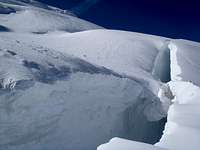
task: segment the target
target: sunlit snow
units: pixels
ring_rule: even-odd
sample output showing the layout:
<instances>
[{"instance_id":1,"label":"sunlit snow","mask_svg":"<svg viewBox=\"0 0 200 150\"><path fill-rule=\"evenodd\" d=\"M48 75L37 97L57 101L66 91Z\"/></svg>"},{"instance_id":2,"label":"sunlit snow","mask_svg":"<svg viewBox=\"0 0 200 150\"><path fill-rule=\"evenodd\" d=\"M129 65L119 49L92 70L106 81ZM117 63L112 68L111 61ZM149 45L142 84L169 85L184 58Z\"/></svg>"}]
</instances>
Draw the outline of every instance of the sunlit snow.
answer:
<instances>
[{"instance_id":1,"label":"sunlit snow","mask_svg":"<svg viewBox=\"0 0 200 150\"><path fill-rule=\"evenodd\" d=\"M200 82L199 78L200 70L200 44L195 42L172 39L156 36L124 31L108 30L96 25L80 19L76 17L68 11L45 5L35 1L13 0L0 0L0 150L92 150L96 149L101 150L172 150L197 149L200 145L199 120L200 110L199 112Z\"/></svg>"}]
</instances>

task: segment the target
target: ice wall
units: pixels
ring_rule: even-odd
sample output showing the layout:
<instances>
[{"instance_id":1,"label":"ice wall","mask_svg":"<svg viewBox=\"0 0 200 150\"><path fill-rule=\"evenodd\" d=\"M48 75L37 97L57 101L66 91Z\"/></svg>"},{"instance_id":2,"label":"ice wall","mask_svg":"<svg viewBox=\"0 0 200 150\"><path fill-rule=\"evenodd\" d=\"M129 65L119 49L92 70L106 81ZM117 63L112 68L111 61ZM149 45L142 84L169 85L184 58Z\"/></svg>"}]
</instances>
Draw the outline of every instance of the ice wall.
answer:
<instances>
[{"instance_id":1,"label":"ice wall","mask_svg":"<svg viewBox=\"0 0 200 150\"><path fill-rule=\"evenodd\" d=\"M168 149L179 150L198 149L200 145L199 143L200 139L200 132L199 127L200 125L198 120L200 114L199 107L200 102L199 100L200 96L199 83L200 83L199 76L199 62L200 47L199 43L181 40L171 40L166 42L162 48L162 51L159 52L156 58L152 74L163 82L171 81L167 83L162 85L158 93L163 108L167 114L167 122L164 129L162 137L159 142L154 145L157 146ZM129 144L131 142L118 139L119 140L113 139L108 143L101 146L97 149L108 150L113 150L118 148L125 149L132 149L136 148L140 149L137 144L133 142L134 143ZM143 146L141 149L145 149L147 147ZM152 147L152 149L156 149L158 147ZM148 132L145 133L149 134Z\"/></svg>"},{"instance_id":2,"label":"ice wall","mask_svg":"<svg viewBox=\"0 0 200 150\"><path fill-rule=\"evenodd\" d=\"M198 149L200 145L199 140L200 142L200 124L199 120L200 114L200 100L199 102L200 94L200 88L192 83L190 82L175 81L171 81L168 85L170 88L174 96L175 96L172 101L172 104L169 109L168 113L167 122L165 128L164 133L160 141L155 145L158 146L163 147L169 149L177 150L181 150Z\"/></svg>"},{"instance_id":3,"label":"ice wall","mask_svg":"<svg viewBox=\"0 0 200 150\"><path fill-rule=\"evenodd\" d=\"M200 60L199 62L200 54L200 44L195 42L180 40L172 40L169 45L171 62L171 77L172 81L189 81L195 84L196 85L200 86L199 73L200 75Z\"/></svg>"}]
</instances>

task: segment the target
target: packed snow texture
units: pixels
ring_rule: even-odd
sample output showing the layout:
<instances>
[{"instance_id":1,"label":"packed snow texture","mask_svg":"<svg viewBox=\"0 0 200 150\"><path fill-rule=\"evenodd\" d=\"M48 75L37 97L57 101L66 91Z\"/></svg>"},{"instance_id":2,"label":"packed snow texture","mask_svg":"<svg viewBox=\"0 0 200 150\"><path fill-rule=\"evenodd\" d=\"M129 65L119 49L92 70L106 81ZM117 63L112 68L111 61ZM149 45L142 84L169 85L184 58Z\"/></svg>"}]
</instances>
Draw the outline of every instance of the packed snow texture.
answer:
<instances>
[{"instance_id":1,"label":"packed snow texture","mask_svg":"<svg viewBox=\"0 0 200 150\"><path fill-rule=\"evenodd\" d=\"M167 118L167 122L161 140L154 145L161 147L172 150L179 150L198 149L200 138L199 126L200 126L198 119L200 113L199 108L200 100L199 102L200 94L199 81L198 76L199 72L198 63L199 63L198 59L200 52L199 53L200 48L198 43L182 40L170 40L167 45L170 51L170 59L171 81L161 86L158 95L165 111L168 112ZM116 142L110 142L107 144L100 146L103 150L113 150L117 148L114 146L120 147L121 145L124 149L128 145L130 146L128 148L134 149L136 146L136 144L129 145L127 141L125 145L121 140L117 140L113 140Z\"/></svg>"},{"instance_id":2,"label":"packed snow texture","mask_svg":"<svg viewBox=\"0 0 200 150\"><path fill-rule=\"evenodd\" d=\"M181 81L177 82L172 81L168 83L168 85L175 96L173 100L172 99L173 104L170 107L168 113L167 123L165 127L164 133L159 143L155 144L158 146L163 147L170 149L177 150L182 150L197 149L200 145L199 140L200 142L200 124L199 120L200 114L200 100L199 102L200 94L200 87L196 86L190 82L185 82Z\"/></svg>"},{"instance_id":3,"label":"packed snow texture","mask_svg":"<svg viewBox=\"0 0 200 150\"><path fill-rule=\"evenodd\" d=\"M1 25L5 26L10 29L17 32L30 32L40 34L42 34L53 31L58 31L75 32L87 30L92 29L98 29L103 27L101 27L96 25L80 19L69 14L65 13L61 13L60 11L56 11L51 9L44 9L40 7L36 7L33 5L23 5L20 3L22 5L17 5L14 3L9 3L9 1L0 0L0 6L2 5L4 7L0 7L0 20ZM8 14L5 13L7 12Z\"/></svg>"},{"instance_id":4,"label":"packed snow texture","mask_svg":"<svg viewBox=\"0 0 200 150\"><path fill-rule=\"evenodd\" d=\"M132 141L118 138L114 138L110 140L109 143L105 144L102 145L97 148L97 150L166 150L166 149L155 146L148 144Z\"/></svg>"},{"instance_id":5,"label":"packed snow texture","mask_svg":"<svg viewBox=\"0 0 200 150\"><path fill-rule=\"evenodd\" d=\"M158 53L163 50L163 47L167 41L163 38L147 35L144 36L143 34L111 30L88 30L90 31L78 32L72 34L62 33L52 33L44 35L30 35L16 34L17 38L28 42L31 37L32 42L36 44L40 44L46 47L50 47L59 51L63 53L66 53L76 57L78 57L91 63L108 68L117 72L124 75L132 77L140 82L156 94L160 86L157 80L161 80L159 71L163 71L158 69L156 70L159 75L153 75L154 67L159 66L154 63L161 63L156 60ZM29 38L26 37L29 36Z\"/></svg>"},{"instance_id":6,"label":"packed snow texture","mask_svg":"<svg viewBox=\"0 0 200 150\"><path fill-rule=\"evenodd\" d=\"M29 149L33 150L54 149L82 149L89 150L94 149L99 145L116 136L152 143L157 142L161 135L162 131L160 128L160 119L166 116L161 103L156 95L142 84L136 79L96 65L90 63L75 57L38 45L26 41L29 36L26 36L26 40L22 41L21 39L16 40L13 33L4 33L0 38L0 55L1 59L0 76L1 93L0 95L1 115L0 120L1 124L0 133L1 148L11 150L24 150ZM140 126L141 130L137 130Z\"/></svg>"},{"instance_id":7,"label":"packed snow texture","mask_svg":"<svg viewBox=\"0 0 200 150\"><path fill-rule=\"evenodd\" d=\"M99 145L112 139L109 143L99 147L100 150L111 150L122 147L124 149L146 149L161 150L156 146L115 138L111 138L118 137L154 144L161 139L157 145L171 149L183 149L186 142L184 143L183 133L191 137L191 144L184 147L188 148L192 145L198 146L198 110L199 82L198 78L199 72L199 44L190 41L176 40L155 36L123 31L108 30L78 18L66 11L42 4L32 0L0 0L0 149L5 150L56 150L94 150ZM168 112L168 120L163 137L162 133L166 119Z\"/></svg>"},{"instance_id":8,"label":"packed snow texture","mask_svg":"<svg viewBox=\"0 0 200 150\"><path fill-rule=\"evenodd\" d=\"M193 83L198 86L200 86L200 81L199 77L200 71L200 63L199 59L200 57L200 44L195 42L188 41L182 40L175 40L169 44L169 48L171 49L171 77L173 81L189 81Z\"/></svg>"}]
</instances>

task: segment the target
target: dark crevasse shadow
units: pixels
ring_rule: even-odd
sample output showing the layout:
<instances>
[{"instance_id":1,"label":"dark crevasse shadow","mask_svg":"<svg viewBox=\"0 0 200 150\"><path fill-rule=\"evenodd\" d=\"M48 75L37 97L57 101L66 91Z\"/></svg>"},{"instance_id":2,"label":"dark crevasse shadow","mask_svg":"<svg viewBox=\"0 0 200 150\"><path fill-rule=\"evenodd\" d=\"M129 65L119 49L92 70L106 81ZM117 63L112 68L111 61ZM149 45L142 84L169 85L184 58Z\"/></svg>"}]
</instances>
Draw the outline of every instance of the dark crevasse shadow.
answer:
<instances>
[{"instance_id":1,"label":"dark crevasse shadow","mask_svg":"<svg viewBox=\"0 0 200 150\"><path fill-rule=\"evenodd\" d=\"M161 49L158 54L155 61L154 66L152 73L154 77L159 79L161 81L165 83L169 82L170 80L171 82L171 78L170 71L171 73L170 69L171 71L170 64L170 49L168 47L169 41L166 41L166 42Z\"/></svg>"},{"instance_id":2,"label":"dark crevasse shadow","mask_svg":"<svg viewBox=\"0 0 200 150\"><path fill-rule=\"evenodd\" d=\"M167 121L167 116L164 116L162 117L158 120L152 121L148 119L144 112L147 107L155 109L157 109L153 103L154 103L158 103L156 105L160 106L160 108L162 107L160 101L158 100L154 100L154 102L151 101L153 100L148 99L151 97L147 96L142 98L142 97L138 99L137 103L133 104L132 106L128 107L124 113L124 130L126 131L123 137L123 138L131 140L136 141L142 142L150 144L154 144L158 142L163 134L163 132L165 125ZM160 113L159 110L155 113Z\"/></svg>"}]
</instances>

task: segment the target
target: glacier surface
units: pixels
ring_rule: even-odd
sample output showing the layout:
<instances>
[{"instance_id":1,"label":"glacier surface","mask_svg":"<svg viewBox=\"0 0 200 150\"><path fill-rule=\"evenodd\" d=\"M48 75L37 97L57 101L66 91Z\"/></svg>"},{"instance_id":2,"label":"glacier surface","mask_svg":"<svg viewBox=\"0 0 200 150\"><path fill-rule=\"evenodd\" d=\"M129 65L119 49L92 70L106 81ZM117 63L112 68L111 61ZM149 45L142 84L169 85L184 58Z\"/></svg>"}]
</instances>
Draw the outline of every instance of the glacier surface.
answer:
<instances>
[{"instance_id":1,"label":"glacier surface","mask_svg":"<svg viewBox=\"0 0 200 150\"><path fill-rule=\"evenodd\" d=\"M162 150L166 149L181 150L199 147L199 102L199 66L200 44L195 42L172 39L156 36L124 31L108 30L96 25L80 19L67 11L56 8L31 0L0 0L0 150L7 150L56 150L92 150L96 149L101 150L133 149L140 150ZM100 145L109 141L109 143Z\"/></svg>"}]
</instances>

